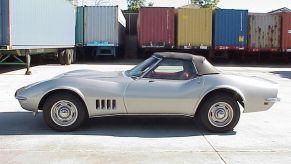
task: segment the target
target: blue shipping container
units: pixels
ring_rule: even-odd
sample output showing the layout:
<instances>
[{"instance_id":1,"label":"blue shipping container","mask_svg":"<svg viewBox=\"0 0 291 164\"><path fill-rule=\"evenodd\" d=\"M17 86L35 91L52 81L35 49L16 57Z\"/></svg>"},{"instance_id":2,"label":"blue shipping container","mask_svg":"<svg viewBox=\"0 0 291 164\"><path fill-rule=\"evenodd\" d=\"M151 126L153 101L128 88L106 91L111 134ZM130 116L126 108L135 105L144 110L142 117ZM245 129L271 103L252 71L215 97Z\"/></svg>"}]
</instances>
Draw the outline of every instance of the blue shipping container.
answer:
<instances>
[{"instance_id":1,"label":"blue shipping container","mask_svg":"<svg viewBox=\"0 0 291 164\"><path fill-rule=\"evenodd\" d=\"M214 45L215 49L232 49L243 50L245 49L247 45L248 27L248 11L246 10L221 9L220 9L216 10L215 9L214 24Z\"/></svg>"}]
</instances>

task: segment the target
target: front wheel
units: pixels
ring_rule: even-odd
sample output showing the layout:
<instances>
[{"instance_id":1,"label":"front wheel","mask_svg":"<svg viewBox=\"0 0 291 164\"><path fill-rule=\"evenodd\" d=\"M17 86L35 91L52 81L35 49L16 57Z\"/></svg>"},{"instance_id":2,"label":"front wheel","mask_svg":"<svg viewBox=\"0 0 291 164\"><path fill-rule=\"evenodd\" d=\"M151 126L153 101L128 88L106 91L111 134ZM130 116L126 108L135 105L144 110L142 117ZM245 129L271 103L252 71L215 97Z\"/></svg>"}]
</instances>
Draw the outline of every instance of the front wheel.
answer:
<instances>
[{"instance_id":1,"label":"front wheel","mask_svg":"<svg viewBox=\"0 0 291 164\"><path fill-rule=\"evenodd\" d=\"M87 117L84 105L83 104L76 96L69 94L58 94L52 96L47 99L44 105L43 114L44 119L48 126L53 129L59 131L70 131L74 130L80 126L86 119Z\"/></svg>"},{"instance_id":2,"label":"front wheel","mask_svg":"<svg viewBox=\"0 0 291 164\"><path fill-rule=\"evenodd\" d=\"M201 106L199 110L199 118L202 125L205 129L212 132L219 133L230 131L236 126L239 120L240 116L240 111L239 106L237 102L233 97L225 95L216 95L212 97L211 97L204 102Z\"/></svg>"}]
</instances>

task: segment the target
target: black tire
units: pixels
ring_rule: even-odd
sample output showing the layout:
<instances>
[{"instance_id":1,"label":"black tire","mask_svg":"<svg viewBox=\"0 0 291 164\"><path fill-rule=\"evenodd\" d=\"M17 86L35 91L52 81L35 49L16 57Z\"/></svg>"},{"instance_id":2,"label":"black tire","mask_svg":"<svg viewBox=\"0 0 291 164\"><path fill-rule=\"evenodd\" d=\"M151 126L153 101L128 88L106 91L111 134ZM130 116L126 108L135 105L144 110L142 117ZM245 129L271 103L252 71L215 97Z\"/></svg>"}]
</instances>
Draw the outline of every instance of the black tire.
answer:
<instances>
[{"instance_id":1,"label":"black tire","mask_svg":"<svg viewBox=\"0 0 291 164\"><path fill-rule=\"evenodd\" d=\"M65 132L72 131L76 129L88 118L85 106L83 104L77 97L71 94L56 94L49 97L44 104L43 111L43 116L46 123L49 127L57 131L61 131ZM55 104L62 100L68 101L75 105L77 112L76 120L71 124L67 126L62 126L56 123L52 117L53 117L51 113Z\"/></svg>"},{"instance_id":2,"label":"black tire","mask_svg":"<svg viewBox=\"0 0 291 164\"><path fill-rule=\"evenodd\" d=\"M240 116L240 110L239 106L237 102L233 97L226 95L218 94L220 95L215 95L209 98L200 105L198 113L199 121L205 129L211 132L217 133L221 133L226 132L234 130L233 129L237 124L239 120ZM233 114L232 113L232 117L226 117L228 121L225 122L229 122L224 126L222 125L218 127L218 126L212 125L216 123L211 123L210 119L211 120L212 120L209 115L209 113L211 109L211 107L218 103L222 103L220 102L228 104L231 108L225 108L228 110L232 110Z\"/></svg>"},{"instance_id":3,"label":"black tire","mask_svg":"<svg viewBox=\"0 0 291 164\"><path fill-rule=\"evenodd\" d=\"M58 54L58 58L59 62L61 65L65 65L66 64L64 59L64 55L65 51L60 51Z\"/></svg>"},{"instance_id":4,"label":"black tire","mask_svg":"<svg viewBox=\"0 0 291 164\"><path fill-rule=\"evenodd\" d=\"M70 65L72 61L72 54L70 49L67 49L64 54L64 60L66 65Z\"/></svg>"}]
</instances>

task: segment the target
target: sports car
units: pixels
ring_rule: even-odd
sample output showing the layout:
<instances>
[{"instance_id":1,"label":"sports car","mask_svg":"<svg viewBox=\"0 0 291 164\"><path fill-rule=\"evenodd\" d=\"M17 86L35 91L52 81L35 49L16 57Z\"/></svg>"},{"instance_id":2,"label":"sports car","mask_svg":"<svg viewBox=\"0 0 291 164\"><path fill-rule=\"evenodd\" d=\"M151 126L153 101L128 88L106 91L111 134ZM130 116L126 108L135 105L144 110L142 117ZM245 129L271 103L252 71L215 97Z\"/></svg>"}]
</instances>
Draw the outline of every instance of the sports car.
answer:
<instances>
[{"instance_id":1,"label":"sports car","mask_svg":"<svg viewBox=\"0 0 291 164\"><path fill-rule=\"evenodd\" d=\"M100 72L93 70L80 70L68 72L48 80L32 84L21 88L16 91L15 96L19 101L22 108L35 113L43 110L43 117L48 126L57 131L71 131L77 129L87 118L98 117L127 115L134 116L178 116L195 117L206 130L217 133L231 131L237 125L241 112L252 112L265 111L272 107L275 102L279 101L278 95L278 85L271 81L256 77L249 77L227 74L218 70L212 65L204 57L185 53L163 52L155 53L150 57L130 70L115 72Z\"/></svg>"}]
</instances>

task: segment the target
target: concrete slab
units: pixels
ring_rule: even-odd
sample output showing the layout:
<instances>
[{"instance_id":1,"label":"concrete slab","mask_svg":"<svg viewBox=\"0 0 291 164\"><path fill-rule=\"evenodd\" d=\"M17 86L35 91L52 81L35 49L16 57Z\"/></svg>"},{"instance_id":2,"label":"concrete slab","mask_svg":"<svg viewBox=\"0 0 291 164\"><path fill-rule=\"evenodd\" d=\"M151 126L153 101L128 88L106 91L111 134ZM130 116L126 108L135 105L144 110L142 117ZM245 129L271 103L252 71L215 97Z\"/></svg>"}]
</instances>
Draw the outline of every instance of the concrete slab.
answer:
<instances>
[{"instance_id":1,"label":"concrete slab","mask_svg":"<svg viewBox=\"0 0 291 164\"><path fill-rule=\"evenodd\" d=\"M78 131L67 133L54 132L45 125L41 114L34 118L31 113L24 111L14 98L15 90L25 85L38 81L50 78L68 71L80 69L93 69L101 71L108 71L125 70L133 67L133 63L100 63L98 64L75 64L70 66L50 65L37 66L32 68L33 76L24 76L25 69L9 71L0 75L0 163L85 163L99 163L103 162L114 163L199 163L275 163L290 163L291 149L291 131L290 120L291 112L290 108L291 98L291 68L271 67L222 66L217 68L228 73L262 77L275 81L280 84L279 94L283 101L278 103L270 110L265 112L242 114L239 123L234 132L222 134L212 134L201 130L192 120L176 118L167 119L155 118L98 118L90 120Z\"/></svg>"},{"instance_id":2,"label":"concrete slab","mask_svg":"<svg viewBox=\"0 0 291 164\"><path fill-rule=\"evenodd\" d=\"M7 112L5 113L0 113L0 149L9 150L17 150L44 151L53 150L68 151L76 149L80 151L93 151L97 150L108 151L128 151L137 152L174 151L197 151L201 152L206 151L210 152L214 151L205 140L202 134L195 125L192 120L174 118L170 119L142 118L98 118L92 119L85 124L82 128L77 131L68 133L62 133L53 131L46 126L42 118L41 112L38 117L34 119L30 113L26 112L20 113Z\"/></svg>"},{"instance_id":3,"label":"concrete slab","mask_svg":"<svg viewBox=\"0 0 291 164\"><path fill-rule=\"evenodd\" d=\"M7 159L6 162L9 163L35 164L50 163L52 164L57 163L68 163L72 164L85 163L89 164L104 163L125 164L123 163L140 164L149 164L156 163L154 164L175 163L201 163L218 164L222 163L221 159L217 155L216 153L206 152L156 152L152 153L144 152L104 152L96 151L92 152L76 151L41 152L39 151L0 151L0 155L1 154ZM17 154L12 158L6 158L6 156L9 156L13 153Z\"/></svg>"},{"instance_id":4,"label":"concrete slab","mask_svg":"<svg viewBox=\"0 0 291 164\"><path fill-rule=\"evenodd\" d=\"M221 156L222 156L226 163L231 164L243 163L246 164L272 164L287 163L291 163L291 153L289 152L220 152Z\"/></svg>"}]
</instances>

